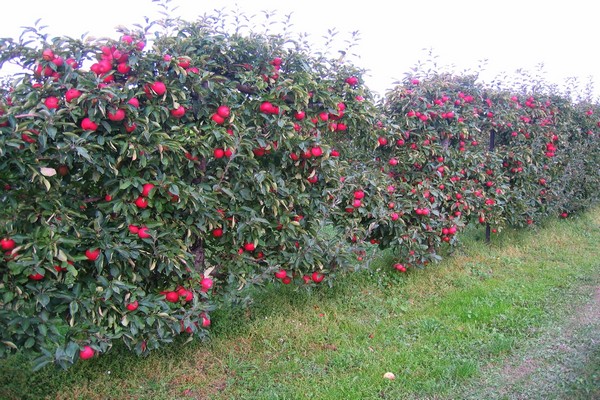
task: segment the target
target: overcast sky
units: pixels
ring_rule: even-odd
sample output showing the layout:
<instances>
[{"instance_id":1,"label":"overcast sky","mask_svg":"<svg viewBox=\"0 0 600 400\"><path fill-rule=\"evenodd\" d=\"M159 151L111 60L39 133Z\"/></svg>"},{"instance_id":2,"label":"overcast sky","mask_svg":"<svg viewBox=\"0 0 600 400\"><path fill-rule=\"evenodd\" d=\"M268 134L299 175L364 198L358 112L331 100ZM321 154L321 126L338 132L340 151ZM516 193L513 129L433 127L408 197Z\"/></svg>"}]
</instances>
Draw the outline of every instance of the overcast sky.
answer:
<instances>
[{"instance_id":1,"label":"overcast sky","mask_svg":"<svg viewBox=\"0 0 600 400\"><path fill-rule=\"evenodd\" d=\"M328 29L337 29L339 37L348 38L351 31L360 31L360 39L355 50L361 57L355 64L368 70L367 85L380 95L420 60L427 58L424 49L433 49L441 65L456 65L456 70L477 69L478 62L487 58L486 71L481 77L488 80L503 72L512 73L519 68L533 70L542 62L548 80L561 86L566 77L575 76L584 82L591 76L600 87L600 54L597 50L598 32L597 13L589 0L552 1L524 0L433 0L429 1L405 0L366 1L304 0L289 1L241 0L172 0L171 6L179 6L176 15L188 20L217 8L238 9L248 14L277 10L278 15L292 14L293 29L310 34L310 43L321 44ZM21 26L30 26L40 17L52 36L65 35L77 38L88 31L90 35L117 37L114 27L118 25L130 26L135 23L143 23L143 16L155 17L158 7L150 0L105 0L93 2L78 0L28 0L24 3L13 1L3 3L0 37L17 37Z\"/></svg>"}]
</instances>

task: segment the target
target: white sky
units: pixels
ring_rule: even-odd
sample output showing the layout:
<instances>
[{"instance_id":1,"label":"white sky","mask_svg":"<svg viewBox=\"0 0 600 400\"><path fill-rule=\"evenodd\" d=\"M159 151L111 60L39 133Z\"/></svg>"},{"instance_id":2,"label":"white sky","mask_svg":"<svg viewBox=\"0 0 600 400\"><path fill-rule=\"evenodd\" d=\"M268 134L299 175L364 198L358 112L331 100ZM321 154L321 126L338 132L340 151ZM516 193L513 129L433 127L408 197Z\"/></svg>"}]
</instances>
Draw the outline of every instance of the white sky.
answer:
<instances>
[{"instance_id":1,"label":"white sky","mask_svg":"<svg viewBox=\"0 0 600 400\"><path fill-rule=\"evenodd\" d=\"M292 22L296 31L310 33L310 42L318 46L323 44L322 36L333 27L341 38L349 38L349 32L359 30L360 40L354 50L362 57L353 63L368 70L367 85L380 95L420 60L427 58L424 49L433 49L440 65L456 65L456 70L477 69L480 60L488 59L483 78L489 80L503 72L512 73L519 68L534 70L539 63L543 63L546 79L561 86L566 77L576 76L584 84L590 76L596 84L596 97L600 91L600 53L597 49L597 42L600 37L595 9L589 0L554 1L550 0L371 0L365 1L339 0L218 0L172 0L171 5L180 7L175 13L187 20L217 8L238 9L250 15L264 10L275 11L281 16L292 12ZM86 32L93 36L106 36L117 37L114 27L118 25L130 26L134 23L143 23L143 16L155 17L158 6L149 0L103 0L95 2L80 0L28 0L24 3L13 1L3 3L0 37L17 37L21 26L30 26L40 17L51 36L79 37Z\"/></svg>"}]
</instances>

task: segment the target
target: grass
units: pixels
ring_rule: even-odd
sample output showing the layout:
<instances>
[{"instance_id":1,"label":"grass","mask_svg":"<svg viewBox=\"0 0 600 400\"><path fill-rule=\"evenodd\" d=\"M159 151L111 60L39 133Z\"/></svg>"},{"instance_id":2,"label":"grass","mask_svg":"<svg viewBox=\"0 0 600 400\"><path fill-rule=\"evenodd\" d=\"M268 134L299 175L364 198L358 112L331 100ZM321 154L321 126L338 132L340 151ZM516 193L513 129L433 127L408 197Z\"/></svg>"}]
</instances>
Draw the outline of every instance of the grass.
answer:
<instances>
[{"instance_id":1,"label":"grass","mask_svg":"<svg viewBox=\"0 0 600 400\"><path fill-rule=\"evenodd\" d=\"M274 285L261 292L251 308L222 310L213 317L213 338L206 343L174 344L141 360L118 347L109 354L85 363L79 363L67 372L47 368L37 373L29 373L18 356L0 363L0 398L5 399L261 399L398 399L455 398L474 382L478 382L493 364L498 363L526 348L526 344L543 336L545 330L569 314L570 309L590 299L576 289L600 284L600 209L566 221L552 221L535 231L507 231L494 238L491 247L483 243L482 232L473 231L468 234L463 248L440 264L405 274L392 272L393 255L383 252L371 268L342 278L332 287L305 292L286 286ZM581 361L578 378L591 391L598 380L598 349L585 361ZM562 389L576 396L580 387L576 382ZM396 380L383 380L384 372L394 372Z\"/></svg>"}]
</instances>

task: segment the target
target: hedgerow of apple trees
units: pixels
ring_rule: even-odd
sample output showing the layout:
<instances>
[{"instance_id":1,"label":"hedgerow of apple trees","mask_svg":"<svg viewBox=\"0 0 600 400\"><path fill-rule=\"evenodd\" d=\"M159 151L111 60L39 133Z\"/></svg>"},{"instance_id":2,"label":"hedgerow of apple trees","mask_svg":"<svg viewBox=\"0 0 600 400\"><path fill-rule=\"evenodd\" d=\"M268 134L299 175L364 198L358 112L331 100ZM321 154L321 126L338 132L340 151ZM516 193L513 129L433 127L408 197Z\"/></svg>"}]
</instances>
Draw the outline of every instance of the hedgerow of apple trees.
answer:
<instances>
[{"instance_id":1,"label":"hedgerow of apple trees","mask_svg":"<svg viewBox=\"0 0 600 400\"><path fill-rule=\"evenodd\" d=\"M41 354L36 367L52 362L63 366L108 350L114 340L120 339L141 355L182 334L203 336L209 324L214 298L232 297L246 287L268 281L314 285L329 279L352 253L338 242L338 235L317 235L324 222L323 213L332 214L331 206L340 185L340 151L325 137L333 132L370 132L376 113L369 93L360 82L362 71L348 63L314 54L306 42L283 35L229 33L218 18L206 17L195 22L171 21L151 38L147 30L122 30L119 40L82 40L65 37L51 38L31 28L20 40L2 39L2 62L15 61L28 72L15 75L0 104L0 182L2 186L0 217L3 257L0 261L0 327L1 337L0 356L15 350Z\"/></svg>"},{"instance_id":2,"label":"hedgerow of apple trees","mask_svg":"<svg viewBox=\"0 0 600 400\"><path fill-rule=\"evenodd\" d=\"M342 223L354 222L351 241L365 242L396 250L398 262L393 266L400 271L439 260L441 248L457 244L457 233L466 225L472 223L486 225L494 233L505 225L520 226L531 225L549 215L565 217L598 202L600 189L600 162L599 107L589 101L574 103L567 97L551 90L533 92L487 87L477 82L477 76L417 71L420 79L411 73L401 85L388 92L383 107L387 122L379 125L377 141L371 146L374 150L360 163L368 165L370 182L362 182L363 188L345 194L348 200L346 210L352 217ZM362 179L354 175L346 181Z\"/></svg>"},{"instance_id":3,"label":"hedgerow of apple trees","mask_svg":"<svg viewBox=\"0 0 600 400\"><path fill-rule=\"evenodd\" d=\"M395 249L399 260L393 267L400 271L439 260L442 247L457 245L460 230L470 223L489 225L495 231L505 225L529 225L549 214L566 216L599 200L598 109L590 101L576 103L551 91L519 91L487 87L477 82L476 76L416 72L391 91L377 108L362 80L363 71L341 59L329 59L300 38L281 35L229 32L218 15L193 22L161 20L164 30L122 30L120 40L94 41L47 37L32 28L21 40L1 40L2 62L15 61L29 72L13 77L0 106L0 182L3 186L0 225L4 255L0 269L2 356L15 349L41 353L37 367L53 361L63 366L106 350L119 338L138 353L145 353L181 334L203 336L211 322L209 312L221 301L243 296L246 288L270 281L308 286L331 280L337 270L348 267L355 252L360 261L369 245ZM496 148L487 147L493 135Z\"/></svg>"}]
</instances>

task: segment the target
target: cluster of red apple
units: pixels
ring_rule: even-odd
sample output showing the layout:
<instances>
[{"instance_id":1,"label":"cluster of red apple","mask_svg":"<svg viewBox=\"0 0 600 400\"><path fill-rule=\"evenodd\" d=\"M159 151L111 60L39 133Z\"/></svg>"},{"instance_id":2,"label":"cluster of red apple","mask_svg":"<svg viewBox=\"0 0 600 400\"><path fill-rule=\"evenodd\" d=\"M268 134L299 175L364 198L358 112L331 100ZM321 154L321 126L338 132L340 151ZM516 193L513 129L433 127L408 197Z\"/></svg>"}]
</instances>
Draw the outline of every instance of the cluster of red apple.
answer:
<instances>
[{"instance_id":1,"label":"cluster of red apple","mask_svg":"<svg viewBox=\"0 0 600 400\"><path fill-rule=\"evenodd\" d=\"M346 211L350 213L353 212L354 209L359 208L363 205L363 200L365 196L365 192L361 189L357 189L359 190L355 190L353 194L353 198L351 203L351 207L346 207Z\"/></svg>"},{"instance_id":2,"label":"cluster of red apple","mask_svg":"<svg viewBox=\"0 0 600 400\"><path fill-rule=\"evenodd\" d=\"M309 284L311 282L318 283L322 282L325 276L321 272L315 271L310 275L303 275L302 278L305 284ZM275 277L280 280L283 284L290 284L292 281L292 277L290 277L285 269L281 269L274 273Z\"/></svg>"}]
</instances>

